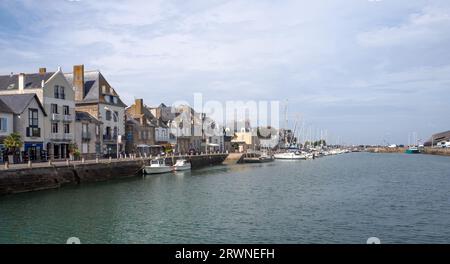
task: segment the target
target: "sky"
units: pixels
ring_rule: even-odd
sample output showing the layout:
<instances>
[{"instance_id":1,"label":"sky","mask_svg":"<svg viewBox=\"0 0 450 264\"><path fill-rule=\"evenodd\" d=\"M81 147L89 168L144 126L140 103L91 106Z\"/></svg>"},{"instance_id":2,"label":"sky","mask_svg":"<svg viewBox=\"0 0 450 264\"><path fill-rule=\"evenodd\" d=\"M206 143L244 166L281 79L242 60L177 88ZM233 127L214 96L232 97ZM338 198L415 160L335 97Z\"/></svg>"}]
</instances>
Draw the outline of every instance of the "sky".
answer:
<instances>
[{"instance_id":1,"label":"sky","mask_svg":"<svg viewBox=\"0 0 450 264\"><path fill-rule=\"evenodd\" d=\"M53 72L60 66L64 72L71 72L74 64L84 64L86 69L101 71L127 104L131 104L135 98L143 98L147 105L169 104L181 100L193 101L194 93L202 93L204 101L251 100L257 101L278 100L284 104L288 99L288 114L291 128L298 117L305 130L315 131L316 136L326 129L329 142L353 144L407 144L413 133L420 139L428 139L432 133L450 130L450 1L414 0L325 0L319 1L287 0L281 1L259 0L227 1L223 0L163 1L133 0L129 1L83 0L17 0L0 2L0 74L23 72L35 72L42 66Z\"/></svg>"}]
</instances>

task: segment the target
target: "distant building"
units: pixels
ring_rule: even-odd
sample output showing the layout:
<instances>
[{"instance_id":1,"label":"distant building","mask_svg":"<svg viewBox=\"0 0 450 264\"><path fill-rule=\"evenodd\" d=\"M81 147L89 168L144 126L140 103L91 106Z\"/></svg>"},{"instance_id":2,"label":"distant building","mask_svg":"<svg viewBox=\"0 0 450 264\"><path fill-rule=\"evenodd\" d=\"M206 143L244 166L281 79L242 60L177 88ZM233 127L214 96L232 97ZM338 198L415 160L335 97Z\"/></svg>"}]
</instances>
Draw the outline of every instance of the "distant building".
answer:
<instances>
[{"instance_id":1,"label":"distant building","mask_svg":"<svg viewBox=\"0 0 450 264\"><path fill-rule=\"evenodd\" d=\"M176 136L173 132L171 128L172 122L176 119L176 114L173 108L169 107L162 103L157 107L147 107L151 112L155 118L154 122L156 126L155 129L155 139L156 143L164 146L167 148L175 148L177 143Z\"/></svg>"},{"instance_id":2,"label":"distant building","mask_svg":"<svg viewBox=\"0 0 450 264\"><path fill-rule=\"evenodd\" d=\"M126 153L137 153L143 156L153 154L152 148L154 148L156 143L155 138L155 124L153 121L155 118L150 111L146 108L144 104L143 99L136 99L134 104L127 108L126 111L127 120L126 127Z\"/></svg>"},{"instance_id":3,"label":"distant building","mask_svg":"<svg viewBox=\"0 0 450 264\"><path fill-rule=\"evenodd\" d=\"M239 152L243 152L251 150L258 150L260 146L260 142L258 136L256 135L252 132L246 132L243 128L241 132L236 132L234 137L231 141L231 142L235 149Z\"/></svg>"},{"instance_id":4,"label":"distant building","mask_svg":"<svg viewBox=\"0 0 450 264\"><path fill-rule=\"evenodd\" d=\"M103 124L96 118L89 113L80 111L76 111L75 128L77 133L75 135L75 140L82 157L86 159L94 159L102 156L102 134Z\"/></svg>"},{"instance_id":5,"label":"distant building","mask_svg":"<svg viewBox=\"0 0 450 264\"><path fill-rule=\"evenodd\" d=\"M1 148L4 151L3 139L14 131L20 134L23 145L20 151L24 152L23 158L34 161L44 159L44 135L43 130L47 115L38 97L34 94L16 94L12 95L0 95L0 124ZM1 155L3 161L5 155Z\"/></svg>"},{"instance_id":6,"label":"distant building","mask_svg":"<svg viewBox=\"0 0 450 264\"><path fill-rule=\"evenodd\" d=\"M432 135L432 137L424 143L424 146L435 146L439 143L445 141L450 141L450 130L448 131L442 132Z\"/></svg>"}]
</instances>

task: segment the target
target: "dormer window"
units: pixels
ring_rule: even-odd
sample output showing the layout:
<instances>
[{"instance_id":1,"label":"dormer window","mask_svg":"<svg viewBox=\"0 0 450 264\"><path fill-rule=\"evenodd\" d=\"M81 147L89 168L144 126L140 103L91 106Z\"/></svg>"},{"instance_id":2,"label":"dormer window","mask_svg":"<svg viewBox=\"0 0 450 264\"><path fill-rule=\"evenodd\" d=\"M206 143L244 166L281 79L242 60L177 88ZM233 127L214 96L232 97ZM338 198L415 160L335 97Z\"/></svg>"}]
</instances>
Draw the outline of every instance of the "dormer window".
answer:
<instances>
[{"instance_id":1,"label":"dormer window","mask_svg":"<svg viewBox=\"0 0 450 264\"><path fill-rule=\"evenodd\" d=\"M113 99L113 103L116 104L118 103L118 98L116 97L112 97Z\"/></svg>"},{"instance_id":2,"label":"dormer window","mask_svg":"<svg viewBox=\"0 0 450 264\"><path fill-rule=\"evenodd\" d=\"M110 103L111 99L110 101L110 96L106 95L104 97L106 102L109 103Z\"/></svg>"}]
</instances>

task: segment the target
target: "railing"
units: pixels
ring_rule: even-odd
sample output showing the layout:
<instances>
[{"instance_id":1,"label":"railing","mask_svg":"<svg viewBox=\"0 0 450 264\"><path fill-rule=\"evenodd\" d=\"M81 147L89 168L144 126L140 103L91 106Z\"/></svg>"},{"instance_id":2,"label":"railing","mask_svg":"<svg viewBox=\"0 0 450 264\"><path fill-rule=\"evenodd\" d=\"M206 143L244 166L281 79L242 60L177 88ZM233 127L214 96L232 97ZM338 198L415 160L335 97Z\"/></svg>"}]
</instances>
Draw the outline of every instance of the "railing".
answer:
<instances>
[{"instance_id":1,"label":"railing","mask_svg":"<svg viewBox=\"0 0 450 264\"><path fill-rule=\"evenodd\" d=\"M73 120L72 116L70 115L64 115L63 121L68 122L72 122Z\"/></svg>"},{"instance_id":2,"label":"railing","mask_svg":"<svg viewBox=\"0 0 450 264\"><path fill-rule=\"evenodd\" d=\"M26 136L29 137L40 137L41 135L41 129L36 127L27 127L26 130Z\"/></svg>"},{"instance_id":3,"label":"railing","mask_svg":"<svg viewBox=\"0 0 450 264\"><path fill-rule=\"evenodd\" d=\"M60 121L61 119L61 115L59 114L52 114L51 116L51 120L54 121Z\"/></svg>"},{"instance_id":4,"label":"railing","mask_svg":"<svg viewBox=\"0 0 450 264\"><path fill-rule=\"evenodd\" d=\"M110 141L114 140L117 140L117 135L103 135L103 140L112 140Z\"/></svg>"},{"instance_id":5,"label":"railing","mask_svg":"<svg viewBox=\"0 0 450 264\"><path fill-rule=\"evenodd\" d=\"M84 132L83 130L82 135L82 139L85 140L90 140L91 138L91 133L87 132Z\"/></svg>"},{"instance_id":6,"label":"railing","mask_svg":"<svg viewBox=\"0 0 450 264\"><path fill-rule=\"evenodd\" d=\"M62 135L57 133L51 133L50 135L50 139L55 140L60 140L62 139Z\"/></svg>"},{"instance_id":7,"label":"railing","mask_svg":"<svg viewBox=\"0 0 450 264\"><path fill-rule=\"evenodd\" d=\"M69 133L65 133L63 136L63 139L66 140L73 140L73 134Z\"/></svg>"}]
</instances>

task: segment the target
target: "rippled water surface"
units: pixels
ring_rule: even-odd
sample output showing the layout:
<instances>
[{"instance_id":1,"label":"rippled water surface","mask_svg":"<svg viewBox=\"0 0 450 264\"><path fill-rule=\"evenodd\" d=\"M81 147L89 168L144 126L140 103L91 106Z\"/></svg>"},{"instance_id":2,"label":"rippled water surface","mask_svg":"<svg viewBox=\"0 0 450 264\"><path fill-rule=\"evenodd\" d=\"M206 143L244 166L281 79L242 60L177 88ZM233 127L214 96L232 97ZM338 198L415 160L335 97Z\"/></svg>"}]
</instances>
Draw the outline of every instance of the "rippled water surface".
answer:
<instances>
[{"instance_id":1,"label":"rippled water surface","mask_svg":"<svg viewBox=\"0 0 450 264\"><path fill-rule=\"evenodd\" d=\"M450 158L437 156L394 154L351 153L305 161L276 161L272 163L211 167L190 172L143 177L71 187L54 190L0 197L0 243L64 243L68 237L79 237L82 243L365 243L368 237L379 237L382 243L450 243Z\"/></svg>"}]
</instances>

